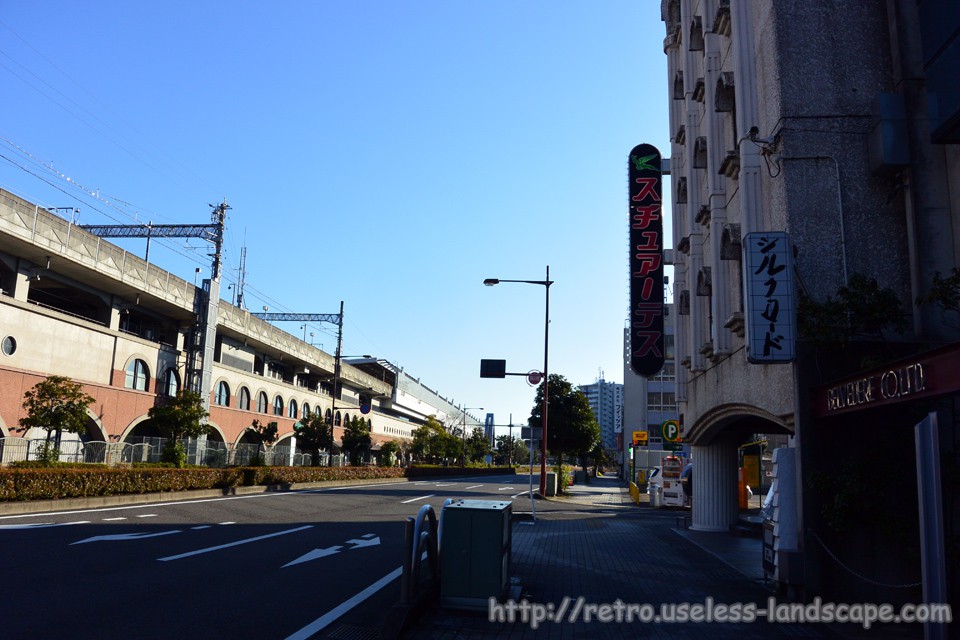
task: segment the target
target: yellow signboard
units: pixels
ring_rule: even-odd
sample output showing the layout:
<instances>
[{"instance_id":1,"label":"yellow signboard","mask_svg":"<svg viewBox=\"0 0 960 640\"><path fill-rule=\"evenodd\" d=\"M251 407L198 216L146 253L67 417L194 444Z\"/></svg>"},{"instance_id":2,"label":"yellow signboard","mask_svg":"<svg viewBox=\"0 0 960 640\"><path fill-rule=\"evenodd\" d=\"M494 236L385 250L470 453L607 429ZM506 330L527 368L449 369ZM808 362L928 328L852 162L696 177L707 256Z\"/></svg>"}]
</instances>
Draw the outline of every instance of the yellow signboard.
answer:
<instances>
[{"instance_id":1,"label":"yellow signboard","mask_svg":"<svg viewBox=\"0 0 960 640\"><path fill-rule=\"evenodd\" d=\"M632 442L634 446L639 445L646 446L648 442L648 431L632 431Z\"/></svg>"}]
</instances>

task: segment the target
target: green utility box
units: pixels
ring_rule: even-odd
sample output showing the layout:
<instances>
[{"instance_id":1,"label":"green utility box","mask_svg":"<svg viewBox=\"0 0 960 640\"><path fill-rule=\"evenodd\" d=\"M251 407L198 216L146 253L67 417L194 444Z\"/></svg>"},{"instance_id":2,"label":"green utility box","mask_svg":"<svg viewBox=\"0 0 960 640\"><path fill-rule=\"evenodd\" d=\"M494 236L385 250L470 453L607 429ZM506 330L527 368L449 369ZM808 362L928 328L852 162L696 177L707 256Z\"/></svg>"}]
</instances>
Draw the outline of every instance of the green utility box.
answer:
<instances>
[{"instance_id":1,"label":"green utility box","mask_svg":"<svg viewBox=\"0 0 960 640\"><path fill-rule=\"evenodd\" d=\"M488 597L503 599L508 587L512 540L512 501L460 500L449 504L443 509L440 553L441 565L441 605L446 607L485 610L488 606Z\"/></svg>"}]
</instances>

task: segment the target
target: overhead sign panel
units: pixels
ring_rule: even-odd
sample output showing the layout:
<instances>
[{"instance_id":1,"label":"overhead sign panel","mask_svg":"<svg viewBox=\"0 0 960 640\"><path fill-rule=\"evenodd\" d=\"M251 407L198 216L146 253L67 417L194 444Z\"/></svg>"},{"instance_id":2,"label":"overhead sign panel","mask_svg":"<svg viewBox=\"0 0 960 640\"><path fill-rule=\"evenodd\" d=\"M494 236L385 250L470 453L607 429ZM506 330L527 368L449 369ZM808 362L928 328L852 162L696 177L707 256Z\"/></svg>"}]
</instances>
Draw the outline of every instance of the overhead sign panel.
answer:
<instances>
[{"instance_id":1,"label":"overhead sign panel","mask_svg":"<svg viewBox=\"0 0 960 640\"><path fill-rule=\"evenodd\" d=\"M482 359L481 363L480 378L504 378L506 375L506 360L488 359Z\"/></svg>"},{"instance_id":2,"label":"overhead sign panel","mask_svg":"<svg viewBox=\"0 0 960 640\"><path fill-rule=\"evenodd\" d=\"M634 372L643 376L653 376L661 370L664 360L663 230L662 215L662 160L660 152L653 145L641 144L633 148L628 156L629 198L628 216L630 247L629 269L630 287L630 363Z\"/></svg>"}]
</instances>

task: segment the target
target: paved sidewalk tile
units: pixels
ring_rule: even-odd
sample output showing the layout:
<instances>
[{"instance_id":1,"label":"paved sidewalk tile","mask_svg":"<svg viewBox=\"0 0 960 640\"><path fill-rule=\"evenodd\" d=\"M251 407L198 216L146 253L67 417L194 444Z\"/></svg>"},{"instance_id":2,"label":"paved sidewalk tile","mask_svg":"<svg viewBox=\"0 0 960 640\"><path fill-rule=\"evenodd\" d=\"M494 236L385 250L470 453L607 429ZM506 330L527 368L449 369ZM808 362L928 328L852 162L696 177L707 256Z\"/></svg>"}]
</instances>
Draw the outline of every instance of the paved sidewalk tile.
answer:
<instances>
[{"instance_id":1,"label":"paved sidewalk tile","mask_svg":"<svg viewBox=\"0 0 960 640\"><path fill-rule=\"evenodd\" d=\"M501 620L488 621L487 612L466 612L435 607L403 637L412 640L467 640L485 638L520 640L539 638L563 640L572 639L656 638L720 640L757 640L771 638L837 638L823 626L775 624L758 617L757 622L685 623L626 621L627 605L637 605L637 613L682 617L684 611L670 606L688 602L704 605L712 598L716 604L754 603L763 609L773 590L761 580L753 580L683 536L675 529L676 513L633 505L628 493L615 478L598 478L583 487L574 487L568 497L538 502L538 523L514 522L512 573L522 587L521 603L538 606L541 613L564 611L563 621L543 621L536 627L516 609L512 623L507 607L496 610ZM619 608L621 621L601 622L596 620L598 613L615 619ZM642 605L653 605L653 609L638 609Z\"/></svg>"}]
</instances>

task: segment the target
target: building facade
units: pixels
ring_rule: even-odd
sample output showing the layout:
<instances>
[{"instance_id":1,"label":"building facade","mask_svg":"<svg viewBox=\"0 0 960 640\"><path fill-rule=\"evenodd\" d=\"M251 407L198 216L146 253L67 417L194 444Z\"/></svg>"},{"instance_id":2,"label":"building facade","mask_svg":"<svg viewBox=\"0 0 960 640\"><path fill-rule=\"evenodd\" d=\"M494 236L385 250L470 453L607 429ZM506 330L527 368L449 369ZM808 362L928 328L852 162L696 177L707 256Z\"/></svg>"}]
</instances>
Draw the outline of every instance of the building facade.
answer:
<instances>
[{"instance_id":1,"label":"building facade","mask_svg":"<svg viewBox=\"0 0 960 640\"><path fill-rule=\"evenodd\" d=\"M955 3L903 0L852 5L837 1L663 0L670 101L671 171L676 291L677 398L695 463L692 528L725 532L737 522L737 447L754 434L787 434L789 444L774 455L777 478L775 575L782 585L802 594L880 602L920 601L920 583L946 574L956 595L960 570L955 548L940 567L921 565L920 533L936 521L947 539L956 540L959 523L956 491L945 491L939 504L944 520L918 515L918 472L931 472L947 486L957 462L957 416L960 315L956 300L960 246L960 48L960 16ZM926 468L914 429L926 416L935 415L943 468Z\"/></svg>"},{"instance_id":2,"label":"building facade","mask_svg":"<svg viewBox=\"0 0 960 640\"><path fill-rule=\"evenodd\" d=\"M617 443L616 435L621 425L620 420L622 415L623 389L623 384L605 381L601 376L595 383L579 386L580 391L586 396L595 417L600 427L601 435L601 445L609 455L614 456L617 449Z\"/></svg>"},{"instance_id":3,"label":"building facade","mask_svg":"<svg viewBox=\"0 0 960 640\"><path fill-rule=\"evenodd\" d=\"M48 375L62 375L81 383L96 402L89 407L87 429L73 444L74 451L82 451L87 443L102 443L98 450L149 441L159 435L149 422L148 409L182 389L188 376L186 344L197 321L203 290L33 204L0 189L0 403L0 429L4 463L25 454L13 448L13 438L41 435L17 432L25 392ZM288 462L300 461L293 426L310 415L323 415L334 422L338 444L346 421L359 416L370 425L375 450L386 440L411 441L413 431L432 415L450 428L463 424L463 411L392 363L374 358L342 361L337 377L335 357L241 309L220 299L204 372L209 378L209 445L229 448L257 440L249 428L253 421L278 423L280 438L274 449L285 450Z\"/></svg>"}]
</instances>

